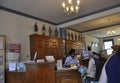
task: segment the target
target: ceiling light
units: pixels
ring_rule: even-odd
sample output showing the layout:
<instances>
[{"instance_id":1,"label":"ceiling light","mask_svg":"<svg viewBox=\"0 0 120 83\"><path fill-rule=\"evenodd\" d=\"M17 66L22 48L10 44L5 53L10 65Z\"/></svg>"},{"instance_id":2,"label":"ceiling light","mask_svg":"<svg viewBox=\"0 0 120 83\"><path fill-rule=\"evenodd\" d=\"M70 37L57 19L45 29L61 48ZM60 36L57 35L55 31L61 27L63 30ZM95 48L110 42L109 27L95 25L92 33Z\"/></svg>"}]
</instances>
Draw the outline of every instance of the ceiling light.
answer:
<instances>
[{"instance_id":1,"label":"ceiling light","mask_svg":"<svg viewBox=\"0 0 120 83\"><path fill-rule=\"evenodd\" d=\"M109 35L111 35L115 34L115 31L114 30L110 30L106 33Z\"/></svg>"},{"instance_id":2,"label":"ceiling light","mask_svg":"<svg viewBox=\"0 0 120 83\"><path fill-rule=\"evenodd\" d=\"M62 3L62 7L63 7L65 13L69 15L73 13L77 14L80 8L80 0L64 0L66 1Z\"/></svg>"},{"instance_id":3,"label":"ceiling light","mask_svg":"<svg viewBox=\"0 0 120 83\"><path fill-rule=\"evenodd\" d=\"M120 41L120 37L119 36L118 41Z\"/></svg>"}]
</instances>

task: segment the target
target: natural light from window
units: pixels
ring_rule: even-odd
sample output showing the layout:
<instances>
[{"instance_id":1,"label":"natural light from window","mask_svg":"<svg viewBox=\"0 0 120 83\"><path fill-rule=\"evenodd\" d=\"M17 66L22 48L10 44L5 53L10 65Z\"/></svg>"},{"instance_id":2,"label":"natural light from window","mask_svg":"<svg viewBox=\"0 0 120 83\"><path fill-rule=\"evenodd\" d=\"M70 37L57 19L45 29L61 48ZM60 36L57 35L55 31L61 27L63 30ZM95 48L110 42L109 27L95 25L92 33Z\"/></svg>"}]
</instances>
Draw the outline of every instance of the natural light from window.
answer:
<instances>
[{"instance_id":1,"label":"natural light from window","mask_svg":"<svg viewBox=\"0 0 120 83\"><path fill-rule=\"evenodd\" d=\"M111 40L109 41L105 41L104 44L105 50L107 51L107 55L108 55L112 54L112 50L113 51L111 47L112 45L113 47L113 41Z\"/></svg>"}]
</instances>

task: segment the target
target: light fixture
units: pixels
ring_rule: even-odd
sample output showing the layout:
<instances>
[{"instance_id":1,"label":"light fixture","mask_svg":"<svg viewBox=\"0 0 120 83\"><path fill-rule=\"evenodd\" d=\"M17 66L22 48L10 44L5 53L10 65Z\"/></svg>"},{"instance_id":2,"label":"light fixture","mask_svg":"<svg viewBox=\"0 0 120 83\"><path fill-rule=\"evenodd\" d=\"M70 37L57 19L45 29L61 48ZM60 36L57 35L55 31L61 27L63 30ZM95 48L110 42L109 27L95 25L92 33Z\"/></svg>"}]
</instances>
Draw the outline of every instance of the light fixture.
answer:
<instances>
[{"instance_id":1,"label":"light fixture","mask_svg":"<svg viewBox=\"0 0 120 83\"><path fill-rule=\"evenodd\" d=\"M109 35L111 35L115 34L115 31L114 30L110 30L106 33Z\"/></svg>"},{"instance_id":2,"label":"light fixture","mask_svg":"<svg viewBox=\"0 0 120 83\"><path fill-rule=\"evenodd\" d=\"M65 13L69 15L73 13L77 14L79 10L80 6L80 0L64 0L66 1L62 3L62 7L63 7Z\"/></svg>"}]
</instances>

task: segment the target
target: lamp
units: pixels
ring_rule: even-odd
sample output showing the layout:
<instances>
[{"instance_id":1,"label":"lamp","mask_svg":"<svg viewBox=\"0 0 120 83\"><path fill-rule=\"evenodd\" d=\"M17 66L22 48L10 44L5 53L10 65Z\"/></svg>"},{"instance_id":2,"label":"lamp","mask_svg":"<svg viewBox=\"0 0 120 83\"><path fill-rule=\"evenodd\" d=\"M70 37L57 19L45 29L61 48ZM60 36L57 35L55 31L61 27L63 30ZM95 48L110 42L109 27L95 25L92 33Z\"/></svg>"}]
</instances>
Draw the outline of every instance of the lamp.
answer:
<instances>
[{"instance_id":1,"label":"lamp","mask_svg":"<svg viewBox=\"0 0 120 83\"><path fill-rule=\"evenodd\" d=\"M106 33L109 35L111 35L115 34L115 31L114 30L110 30Z\"/></svg>"},{"instance_id":2,"label":"lamp","mask_svg":"<svg viewBox=\"0 0 120 83\"><path fill-rule=\"evenodd\" d=\"M118 37L118 41L120 41L120 37Z\"/></svg>"},{"instance_id":3,"label":"lamp","mask_svg":"<svg viewBox=\"0 0 120 83\"><path fill-rule=\"evenodd\" d=\"M66 1L62 3L62 7L63 7L65 13L69 15L73 13L76 13L77 14L79 10L80 6L80 0L64 0Z\"/></svg>"}]
</instances>

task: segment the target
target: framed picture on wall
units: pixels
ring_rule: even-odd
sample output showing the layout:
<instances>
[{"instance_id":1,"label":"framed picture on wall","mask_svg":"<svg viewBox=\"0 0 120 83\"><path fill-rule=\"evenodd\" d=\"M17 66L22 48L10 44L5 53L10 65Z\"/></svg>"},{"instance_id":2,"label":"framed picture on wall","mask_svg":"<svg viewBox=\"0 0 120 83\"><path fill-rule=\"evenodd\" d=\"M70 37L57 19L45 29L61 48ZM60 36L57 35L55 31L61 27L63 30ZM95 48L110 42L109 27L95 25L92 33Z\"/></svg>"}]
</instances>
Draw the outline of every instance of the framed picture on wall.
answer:
<instances>
[{"instance_id":1,"label":"framed picture on wall","mask_svg":"<svg viewBox=\"0 0 120 83\"><path fill-rule=\"evenodd\" d=\"M0 35L0 50L3 50L4 48L4 42L5 44L4 36L2 35Z\"/></svg>"},{"instance_id":2,"label":"framed picture on wall","mask_svg":"<svg viewBox=\"0 0 120 83\"><path fill-rule=\"evenodd\" d=\"M0 56L0 65L3 65L3 56Z\"/></svg>"},{"instance_id":3,"label":"framed picture on wall","mask_svg":"<svg viewBox=\"0 0 120 83\"><path fill-rule=\"evenodd\" d=\"M2 71L0 71L0 80L3 80L4 78L4 72Z\"/></svg>"}]
</instances>

